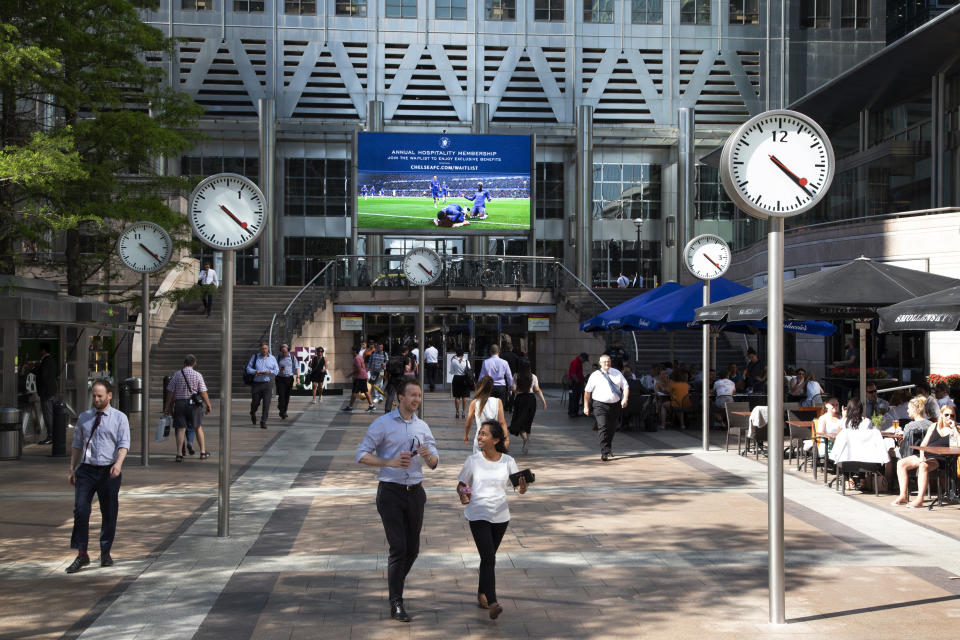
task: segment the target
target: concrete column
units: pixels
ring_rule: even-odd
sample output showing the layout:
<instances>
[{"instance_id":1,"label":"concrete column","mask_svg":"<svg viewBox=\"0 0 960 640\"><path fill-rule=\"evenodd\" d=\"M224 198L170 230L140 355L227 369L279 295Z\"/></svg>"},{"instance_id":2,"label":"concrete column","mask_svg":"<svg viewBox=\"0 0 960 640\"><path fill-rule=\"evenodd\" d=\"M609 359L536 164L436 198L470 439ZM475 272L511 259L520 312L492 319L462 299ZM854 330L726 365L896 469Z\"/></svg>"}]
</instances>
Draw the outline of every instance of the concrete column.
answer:
<instances>
[{"instance_id":1,"label":"concrete column","mask_svg":"<svg viewBox=\"0 0 960 640\"><path fill-rule=\"evenodd\" d=\"M2 405L10 407L18 407L18 402L17 386L18 380L14 372L26 363L17 361L18 355L17 349L18 339L18 320L5 320L0 323L0 345L2 345L2 371L0 371L0 393L2 393Z\"/></svg>"},{"instance_id":2,"label":"concrete column","mask_svg":"<svg viewBox=\"0 0 960 640\"><path fill-rule=\"evenodd\" d=\"M695 110L691 108L678 108L678 125L679 131L678 142L677 211L676 231L677 235L675 257L677 274L681 274L684 267L683 249L688 241L693 237L694 229L695 165L696 161L694 153L695 123Z\"/></svg>"},{"instance_id":3,"label":"concrete column","mask_svg":"<svg viewBox=\"0 0 960 640\"><path fill-rule=\"evenodd\" d=\"M266 199L266 224L259 242L259 263L260 267L259 280L261 285L272 286L277 282L278 261L282 258L282 252L275 250L279 241L277 237L276 194L276 131L275 100L260 98L258 102L259 176L258 175L259 186Z\"/></svg>"},{"instance_id":4,"label":"concrete column","mask_svg":"<svg viewBox=\"0 0 960 640\"><path fill-rule=\"evenodd\" d=\"M945 74L941 72L933 76L931 90L932 129L931 144L931 207L941 207L945 206L944 191L944 164L943 160L946 147L946 116L945 112L946 104L945 98L946 84Z\"/></svg>"},{"instance_id":5,"label":"concrete column","mask_svg":"<svg viewBox=\"0 0 960 640\"><path fill-rule=\"evenodd\" d=\"M593 167L593 107L586 105L580 105L577 110L576 137L576 223L575 227L577 236L575 240L576 274L584 283L590 285L592 281L592 223L593 189L592 175Z\"/></svg>"},{"instance_id":6,"label":"concrete column","mask_svg":"<svg viewBox=\"0 0 960 640\"><path fill-rule=\"evenodd\" d=\"M489 104L479 102L473 104L473 119L471 125L471 133L477 135L489 134ZM469 255L475 255L480 256L485 255L486 243L483 236L466 236L465 241L465 253Z\"/></svg>"},{"instance_id":7,"label":"concrete column","mask_svg":"<svg viewBox=\"0 0 960 640\"><path fill-rule=\"evenodd\" d=\"M367 113L366 128L368 132L384 132L384 102L380 100L369 100L367 104ZM367 256L378 256L384 253L384 235L367 234L366 250ZM382 271L382 265L379 258L367 259L368 273L371 281ZM355 225L351 225L351 232L352 245L356 254L359 243L358 231ZM354 185L354 192L356 192L359 185Z\"/></svg>"}]
</instances>

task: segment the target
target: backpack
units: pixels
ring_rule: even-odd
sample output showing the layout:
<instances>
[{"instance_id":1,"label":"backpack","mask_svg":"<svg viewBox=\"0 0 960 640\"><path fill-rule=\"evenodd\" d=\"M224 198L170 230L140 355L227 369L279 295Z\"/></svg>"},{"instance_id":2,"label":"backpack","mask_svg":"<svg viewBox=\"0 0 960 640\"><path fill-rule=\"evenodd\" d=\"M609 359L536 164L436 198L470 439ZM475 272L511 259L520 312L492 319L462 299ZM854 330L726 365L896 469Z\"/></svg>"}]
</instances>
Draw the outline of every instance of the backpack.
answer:
<instances>
[{"instance_id":1,"label":"backpack","mask_svg":"<svg viewBox=\"0 0 960 640\"><path fill-rule=\"evenodd\" d=\"M255 353L250 359L247 364L243 365L242 376L242 380L244 384L248 385L252 385L254 381L255 374L250 373L246 370L248 366L252 366L256 355Z\"/></svg>"},{"instance_id":2,"label":"backpack","mask_svg":"<svg viewBox=\"0 0 960 640\"><path fill-rule=\"evenodd\" d=\"M391 378L399 378L403 376L404 370L404 361L402 356L393 356L388 361L386 368L387 375Z\"/></svg>"}]
</instances>

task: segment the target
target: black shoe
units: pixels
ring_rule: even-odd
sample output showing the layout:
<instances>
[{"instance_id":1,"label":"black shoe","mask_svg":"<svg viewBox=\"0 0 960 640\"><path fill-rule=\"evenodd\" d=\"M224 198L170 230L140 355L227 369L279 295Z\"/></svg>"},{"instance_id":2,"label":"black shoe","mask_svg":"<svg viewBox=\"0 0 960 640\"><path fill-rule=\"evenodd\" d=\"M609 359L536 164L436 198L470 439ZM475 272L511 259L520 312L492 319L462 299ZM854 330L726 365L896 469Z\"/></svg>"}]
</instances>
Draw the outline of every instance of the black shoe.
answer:
<instances>
[{"instance_id":1,"label":"black shoe","mask_svg":"<svg viewBox=\"0 0 960 640\"><path fill-rule=\"evenodd\" d=\"M391 617L396 620L403 622L411 622L411 617L407 613L404 608L402 600L392 603L391 604Z\"/></svg>"},{"instance_id":2,"label":"black shoe","mask_svg":"<svg viewBox=\"0 0 960 640\"><path fill-rule=\"evenodd\" d=\"M257 419L255 411L250 413L251 420L253 425L256 425L257 423Z\"/></svg>"},{"instance_id":3,"label":"black shoe","mask_svg":"<svg viewBox=\"0 0 960 640\"><path fill-rule=\"evenodd\" d=\"M90 564L89 556L85 555L78 555L72 563L67 568L65 573L72 574L78 572L83 567Z\"/></svg>"},{"instance_id":4,"label":"black shoe","mask_svg":"<svg viewBox=\"0 0 960 640\"><path fill-rule=\"evenodd\" d=\"M195 451L191 445L190 444L186 444L186 449L190 456L195 455Z\"/></svg>"},{"instance_id":5,"label":"black shoe","mask_svg":"<svg viewBox=\"0 0 960 640\"><path fill-rule=\"evenodd\" d=\"M114 565L114 561L108 551L101 553L100 562L101 567L110 567Z\"/></svg>"},{"instance_id":6,"label":"black shoe","mask_svg":"<svg viewBox=\"0 0 960 640\"><path fill-rule=\"evenodd\" d=\"M289 414L284 413L279 415L281 419L286 419L288 415Z\"/></svg>"},{"instance_id":7,"label":"black shoe","mask_svg":"<svg viewBox=\"0 0 960 640\"><path fill-rule=\"evenodd\" d=\"M609 454L605 453L604 452L601 456L601 461L604 462L610 461L609 460L611 456Z\"/></svg>"},{"instance_id":8,"label":"black shoe","mask_svg":"<svg viewBox=\"0 0 960 640\"><path fill-rule=\"evenodd\" d=\"M260 428L263 429L267 429L267 425L266 422L261 422L260 424Z\"/></svg>"}]
</instances>

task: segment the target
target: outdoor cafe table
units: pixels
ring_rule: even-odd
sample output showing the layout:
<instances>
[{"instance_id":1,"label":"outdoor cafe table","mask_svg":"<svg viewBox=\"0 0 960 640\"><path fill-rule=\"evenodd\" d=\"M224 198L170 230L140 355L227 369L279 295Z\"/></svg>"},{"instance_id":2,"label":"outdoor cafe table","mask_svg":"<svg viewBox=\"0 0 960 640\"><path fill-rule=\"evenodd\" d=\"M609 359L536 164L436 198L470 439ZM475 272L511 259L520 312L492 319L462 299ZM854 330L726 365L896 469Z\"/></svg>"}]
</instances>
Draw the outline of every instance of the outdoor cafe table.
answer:
<instances>
[{"instance_id":1,"label":"outdoor cafe table","mask_svg":"<svg viewBox=\"0 0 960 640\"><path fill-rule=\"evenodd\" d=\"M934 505L938 504L943 507L943 499L945 494L952 500L957 500L957 495L955 489L956 468L958 455L960 457L960 447L924 446L912 445L911 449L933 455L948 457L948 464L946 468L946 487L941 486L937 499L930 503L929 509L932 509Z\"/></svg>"}]
</instances>

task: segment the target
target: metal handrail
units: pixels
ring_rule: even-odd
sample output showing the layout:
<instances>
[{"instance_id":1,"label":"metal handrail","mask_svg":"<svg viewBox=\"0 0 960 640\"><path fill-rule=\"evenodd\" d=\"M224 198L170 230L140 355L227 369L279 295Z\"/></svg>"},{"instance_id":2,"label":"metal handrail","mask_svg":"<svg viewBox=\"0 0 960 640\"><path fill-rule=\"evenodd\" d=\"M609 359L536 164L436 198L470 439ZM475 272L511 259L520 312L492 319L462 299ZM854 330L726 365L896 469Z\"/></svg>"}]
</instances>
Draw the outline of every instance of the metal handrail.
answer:
<instances>
[{"instance_id":1,"label":"metal handrail","mask_svg":"<svg viewBox=\"0 0 960 640\"><path fill-rule=\"evenodd\" d=\"M286 315L292 307L306 290L313 285L316 280L322 275L323 275L328 268L336 262L336 259L327 262L327 263L308 283L303 286L287 306L281 315Z\"/></svg>"}]
</instances>

